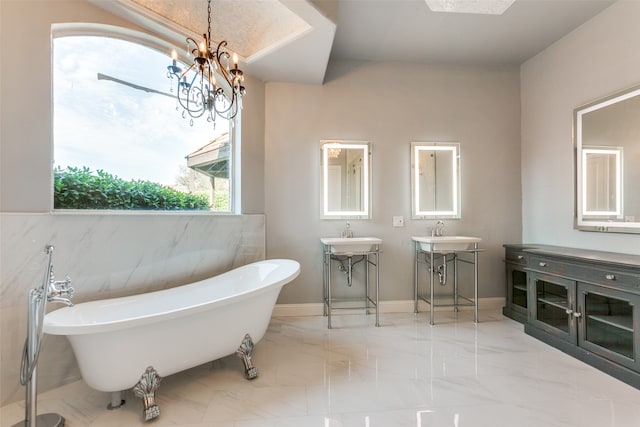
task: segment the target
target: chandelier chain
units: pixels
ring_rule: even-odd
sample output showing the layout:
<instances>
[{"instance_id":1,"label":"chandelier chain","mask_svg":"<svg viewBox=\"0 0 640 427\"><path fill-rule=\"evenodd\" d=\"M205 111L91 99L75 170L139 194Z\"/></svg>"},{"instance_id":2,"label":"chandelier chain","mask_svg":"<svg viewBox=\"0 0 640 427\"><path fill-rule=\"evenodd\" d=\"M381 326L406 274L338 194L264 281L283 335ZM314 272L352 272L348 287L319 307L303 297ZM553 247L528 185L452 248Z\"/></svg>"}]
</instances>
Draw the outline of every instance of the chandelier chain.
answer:
<instances>
[{"instance_id":1,"label":"chandelier chain","mask_svg":"<svg viewBox=\"0 0 640 427\"><path fill-rule=\"evenodd\" d=\"M211 45L210 47L211 39L211 14L212 16L211 7L211 0L208 0L208 42L207 51L210 51Z\"/></svg>"}]
</instances>

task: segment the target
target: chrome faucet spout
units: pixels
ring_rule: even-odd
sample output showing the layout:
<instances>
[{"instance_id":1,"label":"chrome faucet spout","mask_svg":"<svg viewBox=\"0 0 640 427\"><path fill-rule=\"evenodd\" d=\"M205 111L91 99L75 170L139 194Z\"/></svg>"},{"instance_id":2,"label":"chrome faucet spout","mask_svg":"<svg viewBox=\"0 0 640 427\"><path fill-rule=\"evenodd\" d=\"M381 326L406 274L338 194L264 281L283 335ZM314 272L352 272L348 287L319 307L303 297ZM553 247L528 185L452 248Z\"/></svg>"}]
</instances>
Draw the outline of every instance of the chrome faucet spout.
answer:
<instances>
[{"instance_id":1,"label":"chrome faucet spout","mask_svg":"<svg viewBox=\"0 0 640 427\"><path fill-rule=\"evenodd\" d=\"M436 226L434 230L432 230L432 235L433 237L433 232L435 232L435 236L442 236L444 235L443 231L444 227L444 223L442 220L438 220L436 224Z\"/></svg>"},{"instance_id":2,"label":"chrome faucet spout","mask_svg":"<svg viewBox=\"0 0 640 427\"><path fill-rule=\"evenodd\" d=\"M348 222L347 221L345 229L342 231L341 236L343 238L353 238L353 232L350 227L351 227L350 223Z\"/></svg>"},{"instance_id":3,"label":"chrome faucet spout","mask_svg":"<svg viewBox=\"0 0 640 427\"><path fill-rule=\"evenodd\" d=\"M55 297L51 296L48 298L48 302L53 302L62 303L70 307L74 305L72 301L68 298L60 297Z\"/></svg>"}]
</instances>

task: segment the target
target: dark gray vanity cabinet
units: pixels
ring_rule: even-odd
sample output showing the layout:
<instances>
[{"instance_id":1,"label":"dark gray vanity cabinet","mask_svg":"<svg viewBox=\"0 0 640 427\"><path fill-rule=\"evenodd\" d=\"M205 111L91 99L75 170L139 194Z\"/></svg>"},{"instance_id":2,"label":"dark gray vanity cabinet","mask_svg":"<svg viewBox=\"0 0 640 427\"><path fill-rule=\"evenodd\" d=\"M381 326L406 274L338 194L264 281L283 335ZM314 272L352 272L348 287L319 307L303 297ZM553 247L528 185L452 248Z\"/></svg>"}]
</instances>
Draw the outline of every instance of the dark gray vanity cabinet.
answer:
<instances>
[{"instance_id":1,"label":"dark gray vanity cabinet","mask_svg":"<svg viewBox=\"0 0 640 427\"><path fill-rule=\"evenodd\" d=\"M523 247L505 246L507 252L515 253L516 249L524 254L525 265L518 267L527 274L527 316L524 322L525 332L614 376L640 389L640 256L548 246ZM515 268L507 259L507 274Z\"/></svg>"}]
</instances>

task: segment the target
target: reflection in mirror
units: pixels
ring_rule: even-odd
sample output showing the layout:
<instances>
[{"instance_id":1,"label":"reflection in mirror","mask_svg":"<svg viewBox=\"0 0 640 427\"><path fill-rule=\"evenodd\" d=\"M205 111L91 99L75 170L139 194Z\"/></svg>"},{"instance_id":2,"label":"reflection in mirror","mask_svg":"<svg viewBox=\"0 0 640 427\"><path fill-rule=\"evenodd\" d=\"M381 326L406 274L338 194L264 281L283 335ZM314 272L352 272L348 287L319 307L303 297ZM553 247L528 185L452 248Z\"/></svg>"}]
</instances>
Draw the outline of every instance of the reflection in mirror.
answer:
<instances>
[{"instance_id":1,"label":"reflection in mirror","mask_svg":"<svg viewBox=\"0 0 640 427\"><path fill-rule=\"evenodd\" d=\"M584 174L584 184L582 190L582 204L583 218L622 219L622 186L621 177L622 151L621 147L602 148L582 146L582 170Z\"/></svg>"},{"instance_id":2,"label":"reflection in mirror","mask_svg":"<svg viewBox=\"0 0 640 427\"><path fill-rule=\"evenodd\" d=\"M369 142L351 141L323 140L321 144L322 188L322 217L326 219L333 218L337 219L354 218L370 218L371 211L370 206L370 146Z\"/></svg>"},{"instance_id":3,"label":"reflection in mirror","mask_svg":"<svg viewBox=\"0 0 640 427\"><path fill-rule=\"evenodd\" d=\"M412 142L411 147L411 154L412 176L411 182L412 190L412 219L449 218L460 218L459 143L425 142Z\"/></svg>"},{"instance_id":4,"label":"reflection in mirror","mask_svg":"<svg viewBox=\"0 0 640 427\"><path fill-rule=\"evenodd\" d=\"M640 233L640 194L633 184L640 181L640 86L577 108L574 113L574 132L576 151L575 163L576 177L575 205L576 209L576 228L581 230Z\"/></svg>"}]
</instances>

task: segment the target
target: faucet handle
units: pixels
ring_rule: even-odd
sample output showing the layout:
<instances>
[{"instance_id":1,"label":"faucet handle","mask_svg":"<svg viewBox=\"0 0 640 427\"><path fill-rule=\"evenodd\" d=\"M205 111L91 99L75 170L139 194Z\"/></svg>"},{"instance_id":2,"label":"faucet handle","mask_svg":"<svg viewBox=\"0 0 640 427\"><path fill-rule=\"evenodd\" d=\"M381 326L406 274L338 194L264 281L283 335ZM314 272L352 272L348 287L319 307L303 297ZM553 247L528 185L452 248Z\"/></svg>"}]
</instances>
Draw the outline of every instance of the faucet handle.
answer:
<instances>
[{"instance_id":1,"label":"faucet handle","mask_svg":"<svg viewBox=\"0 0 640 427\"><path fill-rule=\"evenodd\" d=\"M72 281L70 277L66 276L64 280L58 281L52 281L50 288L50 295L54 298L60 297L64 297L73 298L74 289L71 285Z\"/></svg>"}]
</instances>

